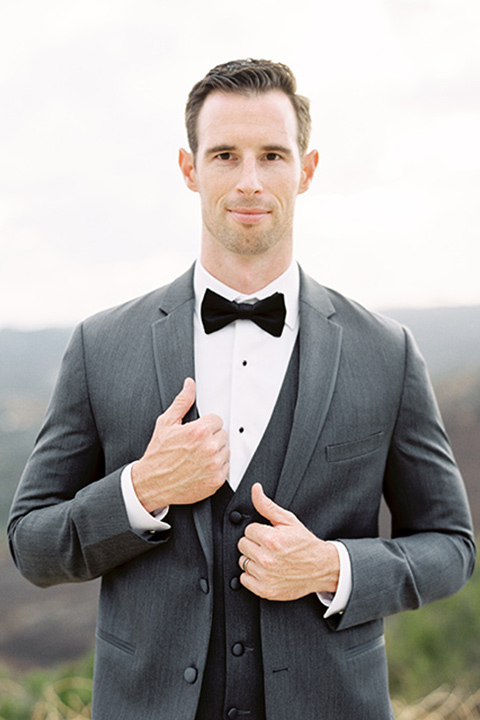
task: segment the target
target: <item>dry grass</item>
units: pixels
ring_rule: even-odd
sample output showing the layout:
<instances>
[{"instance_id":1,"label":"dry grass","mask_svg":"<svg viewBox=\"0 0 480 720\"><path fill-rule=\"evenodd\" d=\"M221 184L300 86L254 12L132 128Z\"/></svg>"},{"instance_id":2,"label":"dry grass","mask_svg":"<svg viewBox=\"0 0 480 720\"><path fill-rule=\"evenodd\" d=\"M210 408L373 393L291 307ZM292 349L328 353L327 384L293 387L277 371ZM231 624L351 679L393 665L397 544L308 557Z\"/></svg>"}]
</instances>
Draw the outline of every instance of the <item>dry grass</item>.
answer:
<instances>
[{"instance_id":1,"label":"dry grass","mask_svg":"<svg viewBox=\"0 0 480 720\"><path fill-rule=\"evenodd\" d=\"M86 678L78 677L71 677L58 680L44 688L40 699L36 702L31 711L31 720L89 720L91 716L91 703L92 681ZM0 681L0 691L8 691L11 697L21 699L24 692L21 685L10 680ZM0 720L9 720L9 717L0 717Z\"/></svg>"},{"instance_id":2,"label":"dry grass","mask_svg":"<svg viewBox=\"0 0 480 720\"><path fill-rule=\"evenodd\" d=\"M422 700L414 705L406 705L397 699L393 702L396 720L480 720L480 690L473 695L468 696L459 689L451 690L447 688L441 687L428 695Z\"/></svg>"},{"instance_id":3,"label":"dry grass","mask_svg":"<svg viewBox=\"0 0 480 720\"><path fill-rule=\"evenodd\" d=\"M91 680L84 678L67 678L57 681L46 688L40 701L36 703L32 715L32 720L84 720L90 718L91 702L90 703L92 685Z\"/></svg>"},{"instance_id":4,"label":"dry grass","mask_svg":"<svg viewBox=\"0 0 480 720\"><path fill-rule=\"evenodd\" d=\"M72 677L59 680L49 685L43 690L41 698L37 701L32 709L31 720L89 720L91 716L91 693L92 685L91 680L79 677ZM468 696L459 689L453 690L442 687L427 695L424 699L413 705L408 705L397 699L393 701L396 720L480 720L480 690L473 695ZM0 692L7 692L12 698L16 697L20 699L24 693L22 686L11 680L1 680L0 685ZM10 720L1 716L0 720Z\"/></svg>"}]
</instances>

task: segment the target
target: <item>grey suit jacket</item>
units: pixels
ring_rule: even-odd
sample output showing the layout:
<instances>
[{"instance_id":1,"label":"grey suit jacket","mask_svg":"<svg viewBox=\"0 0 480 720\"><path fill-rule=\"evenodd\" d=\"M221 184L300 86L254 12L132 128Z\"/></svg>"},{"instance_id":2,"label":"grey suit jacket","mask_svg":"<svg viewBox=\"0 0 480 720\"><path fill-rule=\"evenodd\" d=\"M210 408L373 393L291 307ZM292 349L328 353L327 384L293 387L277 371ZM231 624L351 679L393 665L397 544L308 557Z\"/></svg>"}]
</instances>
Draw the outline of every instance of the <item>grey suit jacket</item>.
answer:
<instances>
[{"instance_id":1,"label":"grey suit jacket","mask_svg":"<svg viewBox=\"0 0 480 720\"><path fill-rule=\"evenodd\" d=\"M388 697L382 618L456 592L467 580L475 564L472 528L464 488L448 444L422 360L408 332L394 322L371 313L302 275L300 302L300 377L294 421L275 500L295 513L318 537L343 540L352 562L352 594L344 614L325 620L323 607L313 595L288 603L261 601L261 631L267 720L382 720L392 717ZM194 376L192 271L167 287L87 320L73 335L46 418L13 503L9 531L12 553L21 572L38 586L103 577L98 617L94 695L94 720L194 720L208 646L212 612L212 537L209 499L192 506L172 506L169 516L172 530L143 539L130 530L120 488L120 474L125 465L143 453L158 415L169 406L187 376ZM392 540L378 538L378 514L382 492L392 512Z\"/></svg>"}]
</instances>

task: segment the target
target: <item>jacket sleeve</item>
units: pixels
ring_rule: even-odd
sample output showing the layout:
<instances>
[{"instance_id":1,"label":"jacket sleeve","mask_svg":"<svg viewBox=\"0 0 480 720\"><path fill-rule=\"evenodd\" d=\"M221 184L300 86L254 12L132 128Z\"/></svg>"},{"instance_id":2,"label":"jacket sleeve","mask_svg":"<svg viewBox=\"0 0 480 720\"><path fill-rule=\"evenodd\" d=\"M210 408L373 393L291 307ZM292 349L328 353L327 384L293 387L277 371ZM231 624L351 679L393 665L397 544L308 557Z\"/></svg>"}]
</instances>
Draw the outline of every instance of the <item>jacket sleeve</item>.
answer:
<instances>
[{"instance_id":1,"label":"jacket sleeve","mask_svg":"<svg viewBox=\"0 0 480 720\"><path fill-rule=\"evenodd\" d=\"M33 452L26 466L11 508L8 531L10 547L15 563L28 580L43 587L63 582L88 580L101 575L154 547L168 538L168 533L157 533L147 540L141 538L131 530L124 505L120 484L121 467L105 476L103 451L89 397L84 357L82 326L75 331L65 354L57 383Z\"/></svg>"},{"instance_id":2,"label":"jacket sleeve","mask_svg":"<svg viewBox=\"0 0 480 720\"><path fill-rule=\"evenodd\" d=\"M352 570L352 592L344 614L330 621L332 628L341 629L410 609L414 609L434 600L454 594L466 583L474 569L475 551L472 523L464 486L447 438L424 362L409 333L405 331L405 366L403 388L397 419L391 441L384 481L384 495L392 516L392 539L357 538L343 540L350 555Z\"/></svg>"}]
</instances>

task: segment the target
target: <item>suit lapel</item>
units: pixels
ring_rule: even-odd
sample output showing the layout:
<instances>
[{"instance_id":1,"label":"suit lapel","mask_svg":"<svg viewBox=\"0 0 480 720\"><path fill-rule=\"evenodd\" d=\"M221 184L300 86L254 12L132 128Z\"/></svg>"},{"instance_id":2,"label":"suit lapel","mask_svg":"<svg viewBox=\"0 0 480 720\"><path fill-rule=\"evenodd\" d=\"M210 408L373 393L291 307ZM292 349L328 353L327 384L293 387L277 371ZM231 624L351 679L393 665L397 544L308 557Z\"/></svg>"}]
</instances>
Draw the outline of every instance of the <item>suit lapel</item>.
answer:
<instances>
[{"instance_id":1,"label":"suit lapel","mask_svg":"<svg viewBox=\"0 0 480 720\"><path fill-rule=\"evenodd\" d=\"M336 312L325 290L313 280L301 273L300 300L300 360L298 393L291 435L275 497L276 503L288 508L305 472L326 419L336 383L341 348L342 328L328 319Z\"/></svg>"},{"instance_id":2,"label":"suit lapel","mask_svg":"<svg viewBox=\"0 0 480 720\"><path fill-rule=\"evenodd\" d=\"M162 317L152 325L155 363L158 382L159 386L162 412L166 410L180 391L187 376L194 378L194 353L193 326L194 298L192 282L192 269L172 283L167 289L162 299L160 309Z\"/></svg>"},{"instance_id":3,"label":"suit lapel","mask_svg":"<svg viewBox=\"0 0 480 720\"><path fill-rule=\"evenodd\" d=\"M162 413L166 410L180 391L186 377L195 378L193 320L194 312L193 267L188 272L177 279L167 288L161 302L160 310L162 317L152 325L155 365L160 394ZM213 544L211 510L209 498L192 506L193 519L207 562L209 573L213 572ZM185 417L186 422L197 419L198 413L195 404Z\"/></svg>"}]
</instances>

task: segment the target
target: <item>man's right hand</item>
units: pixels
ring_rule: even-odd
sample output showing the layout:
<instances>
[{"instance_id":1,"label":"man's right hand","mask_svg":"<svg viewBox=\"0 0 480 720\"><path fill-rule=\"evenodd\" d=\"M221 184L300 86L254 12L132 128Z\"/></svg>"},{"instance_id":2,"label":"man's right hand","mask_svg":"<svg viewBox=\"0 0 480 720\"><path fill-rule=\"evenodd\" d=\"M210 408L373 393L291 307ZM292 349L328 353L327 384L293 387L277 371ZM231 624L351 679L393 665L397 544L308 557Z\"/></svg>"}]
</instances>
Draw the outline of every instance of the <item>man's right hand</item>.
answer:
<instances>
[{"instance_id":1,"label":"man's right hand","mask_svg":"<svg viewBox=\"0 0 480 720\"><path fill-rule=\"evenodd\" d=\"M195 401L195 383L193 379L187 378L181 391L166 411L158 417L152 437L141 459L132 465L132 483L138 498L148 512L174 504L192 504L212 495L222 486L229 474L229 456L228 437L220 417L212 414L182 425L182 420Z\"/></svg>"}]
</instances>

